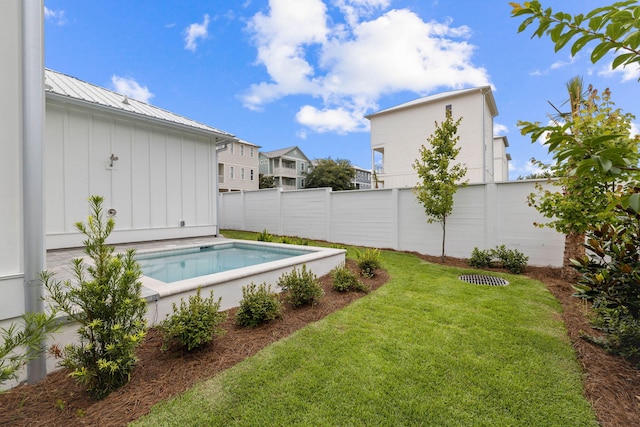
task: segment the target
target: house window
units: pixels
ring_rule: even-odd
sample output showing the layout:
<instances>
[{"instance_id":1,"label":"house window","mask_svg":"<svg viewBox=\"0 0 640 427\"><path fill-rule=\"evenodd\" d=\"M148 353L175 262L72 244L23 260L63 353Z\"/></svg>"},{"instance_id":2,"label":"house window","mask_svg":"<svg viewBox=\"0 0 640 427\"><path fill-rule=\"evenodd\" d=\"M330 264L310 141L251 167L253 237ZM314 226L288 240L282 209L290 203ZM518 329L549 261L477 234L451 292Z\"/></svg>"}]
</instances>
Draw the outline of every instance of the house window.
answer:
<instances>
[{"instance_id":1,"label":"house window","mask_svg":"<svg viewBox=\"0 0 640 427\"><path fill-rule=\"evenodd\" d=\"M241 179L244 180L245 180L245 169L243 168L241 168Z\"/></svg>"},{"instance_id":2,"label":"house window","mask_svg":"<svg viewBox=\"0 0 640 427\"><path fill-rule=\"evenodd\" d=\"M252 168L250 171L250 180L253 181L254 181L254 171Z\"/></svg>"},{"instance_id":3,"label":"house window","mask_svg":"<svg viewBox=\"0 0 640 427\"><path fill-rule=\"evenodd\" d=\"M234 143L232 142L228 145L230 145L229 148L230 153L233 154L234 152Z\"/></svg>"},{"instance_id":4,"label":"house window","mask_svg":"<svg viewBox=\"0 0 640 427\"><path fill-rule=\"evenodd\" d=\"M230 179L235 179L235 168L234 166L230 166Z\"/></svg>"},{"instance_id":5,"label":"house window","mask_svg":"<svg viewBox=\"0 0 640 427\"><path fill-rule=\"evenodd\" d=\"M447 119L448 118L452 117L452 106L453 105L449 104L445 106L445 111Z\"/></svg>"},{"instance_id":6,"label":"house window","mask_svg":"<svg viewBox=\"0 0 640 427\"><path fill-rule=\"evenodd\" d=\"M304 171L305 169L305 164L303 163L301 163L301 171Z\"/></svg>"},{"instance_id":7,"label":"house window","mask_svg":"<svg viewBox=\"0 0 640 427\"><path fill-rule=\"evenodd\" d=\"M253 159L254 155L254 147L250 147L250 157L252 157Z\"/></svg>"},{"instance_id":8,"label":"house window","mask_svg":"<svg viewBox=\"0 0 640 427\"><path fill-rule=\"evenodd\" d=\"M240 155L243 156L244 156L244 145L240 145Z\"/></svg>"}]
</instances>

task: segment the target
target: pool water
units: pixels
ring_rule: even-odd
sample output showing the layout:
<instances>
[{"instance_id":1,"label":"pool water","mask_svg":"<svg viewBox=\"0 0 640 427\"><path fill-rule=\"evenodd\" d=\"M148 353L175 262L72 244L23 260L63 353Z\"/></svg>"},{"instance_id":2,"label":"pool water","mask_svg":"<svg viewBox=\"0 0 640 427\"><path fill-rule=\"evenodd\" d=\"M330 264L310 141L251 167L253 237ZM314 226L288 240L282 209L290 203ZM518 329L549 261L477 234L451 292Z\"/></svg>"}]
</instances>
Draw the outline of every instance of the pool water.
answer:
<instances>
[{"instance_id":1,"label":"pool water","mask_svg":"<svg viewBox=\"0 0 640 427\"><path fill-rule=\"evenodd\" d=\"M166 283L170 283L207 275L293 257L307 254L313 252L309 250L262 246L233 242L231 243L142 254L135 255L144 275Z\"/></svg>"}]
</instances>

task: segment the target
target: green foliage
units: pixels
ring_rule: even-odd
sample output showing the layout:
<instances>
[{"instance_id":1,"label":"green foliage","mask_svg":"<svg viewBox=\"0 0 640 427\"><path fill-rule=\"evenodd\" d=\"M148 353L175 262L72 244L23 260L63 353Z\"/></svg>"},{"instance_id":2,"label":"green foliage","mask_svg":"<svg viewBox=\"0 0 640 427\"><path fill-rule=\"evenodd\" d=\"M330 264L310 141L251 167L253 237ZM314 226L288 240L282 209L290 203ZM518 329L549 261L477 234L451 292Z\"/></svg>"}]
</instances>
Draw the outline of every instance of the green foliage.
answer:
<instances>
[{"instance_id":1,"label":"green foliage","mask_svg":"<svg viewBox=\"0 0 640 427\"><path fill-rule=\"evenodd\" d=\"M475 247L472 252L471 256L468 262L472 267L480 268L491 267L493 258L492 250L481 250Z\"/></svg>"},{"instance_id":2,"label":"green foliage","mask_svg":"<svg viewBox=\"0 0 640 427\"><path fill-rule=\"evenodd\" d=\"M226 313L220 312L221 297L216 302L212 290L208 298L202 298L200 287L195 294L188 297L188 303L181 298L179 308L174 302L172 315L167 315L166 319L159 325L159 329L163 336L163 343L162 350L165 351L173 345L185 349L189 352L202 347L212 341L215 336L223 335L224 330L218 327L226 318Z\"/></svg>"},{"instance_id":3,"label":"green foliage","mask_svg":"<svg viewBox=\"0 0 640 427\"><path fill-rule=\"evenodd\" d=\"M463 165L454 163L461 149L456 146L458 139L457 130L462 118L455 121L449 116L442 124L435 123L436 128L433 134L427 138L428 146L422 145L419 151L420 157L412 166L418 172L419 182L414 189L417 199L424 207L428 223L437 222L441 223L443 233L442 244L442 257L444 260L445 250L446 228L446 219L451 214L453 207L453 197L460 186L465 186L466 182L461 181L466 174L467 170Z\"/></svg>"},{"instance_id":4,"label":"green foliage","mask_svg":"<svg viewBox=\"0 0 640 427\"><path fill-rule=\"evenodd\" d=\"M266 176L263 174L259 174L259 189L266 189L275 188L276 186L275 181L275 177L273 176Z\"/></svg>"},{"instance_id":5,"label":"green foliage","mask_svg":"<svg viewBox=\"0 0 640 427\"><path fill-rule=\"evenodd\" d=\"M47 336L58 330L59 326L55 318L56 312L54 311L49 314L41 313L26 313L20 316L20 328L16 323L12 323L8 328L0 328L0 384L10 379L17 379L20 368L32 360L36 359L42 351L41 345Z\"/></svg>"},{"instance_id":6,"label":"green foliage","mask_svg":"<svg viewBox=\"0 0 640 427\"><path fill-rule=\"evenodd\" d=\"M574 56L589 44L595 44L594 49L589 48L591 62L596 63L609 53L615 54L612 64L613 69L622 66L637 66L640 62L640 52L638 48L640 44L640 5L634 0L616 2L611 5L597 8L585 14L573 15L561 12L553 12L551 8L543 9L539 1L524 2L524 6L518 3L510 3L513 9L511 13L513 17L526 17L519 27L518 32L522 32L536 21L538 26L532 36L540 38L544 35L548 35L554 44L556 52L572 42L570 55Z\"/></svg>"},{"instance_id":7,"label":"green foliage","mask_svg":"<svg viewBox=\"0 0 640 427\"><path fill-rule=\"evenodd\" d=\"M263 283L258 286L252 283L242 289L243 296L236 314L235 320L237 324L242 326L253 327L272 320L280 316L281 304L277 294L271 291L270 285Z\"/></svg>"},{"instance_id":8,"label":"green foliage","mask_svg":"<svg viewBox=\"0 0 640 427\"><path fill-rule=\"evenodd\" d=\"M520 175L515 179L518 180L525 180L542 179L546 179L553 178L554 176L550 171L545 170L536 173L532 173L525 176Z\"/></svg>"},{"instance_id":9,"label":"green foliage","mask_svg":"<svg viewBox=\"0 0 640 427\"><path fill-rule=\"evenodd\" d=\"M305 176L305 188L315 188L330 187L334 191L349 190L353 189L353 182L356 172L349 160L343 159L338 159L334 160L329 157L325 159L319 159L312 169L306 172Z\"/></svg>"},{"instance_id":10,"label":"green foliage","mask_svg":"<svg viewBox=\"0 0 640 427\"><path fill-rule=\"evenodd\" d=\"M280 243L286 244L301 245L305 246L309 244L308 240L297 237L286 236L282 236L280 239Z\"/></svg>"},{"instance_id":11,"label":"green foliage","mask_svg":"<svg viewBox=\"0 0 640 427\"><path fill-rule=\"evenodd\" d=\"M79 222L75 224L77 229L86 236L84 243L85 253L93 260L93 265L87 264L81 259L73 259L73 271L77 283L73 284L69 280L62 282L54 280L52 275L46 272L41 275L54 306L79 324L78 333L81 343L69 345L65 348L62 365L72 370L71 376L83 384L94 398L100 399L129 381L131 373L136 363L135 350L144 338L146 325L144 317L147 308L145 300L141 297L140 268L134 258L135 250L130 250L123 254L114 254L114 248L104 243L115 226L115 221L111 218L104 222L102 210L103 197L93 196L89 199L91 212L87 224Z\"/></svg>"},{"instance_id":12,"label":"green foliage","mask_svg":"<svg viewBox=\"0 0 640 427\"><path fill-rule=\"evenodd\" d=\"M273 240L273 236L265 229L260 233L258 234L256 239L257 241L272 242Z\"/></svg>"},{"instance_id":13,"label":"green foliage","mask_svg":"<svg viewBox=\"0 0 640 427\"><path fill-rule=\"evenodd\" d=\"M291 273L284 273L278 280L277 284L282 290L287 292L286 299L289 303L295 307L303 305L315 305L324 294L324 292L316 275L306 269L304 263L299 273L295 267Z\"/></svg>"},{"instance_id":14,"label":"green foliage","mask_svg":"<svg viewBox=\"0 0 640 427\"><path fill-rule=\"evenodd\" d=\"M624 210L619 208L615 211L619 216L617 225L608 224L595 228L589 232L586 247L592 255L572 261L582 276L575 288L577 296L592 302L596 317L594 324L608 334L607 339L601 342L610 351L628 358L640 367L640 253L638 249L638 241L640 241L640 214L628 208Z\"/></svg>"},{"instance_id":15,"label":"green foliage","mask_svg":"<svg viewBox=\"0 0 640 427\"><path fill-rule=\"evenodd\" d=\"M332 285L333 289L339 292L358 291L368 293L370 290L368 286L358 280L357 275L343 264L341 264L333 269L330 273L333 283Z\"/></svg>"},{"instance_id":16,"label":"green foliage","mask_svg":"<svg viewBox=\"0 0 640 427\"><path fill-rule=\"evenodd\" d=\"M517 250L508 249L505 245L501 245L489 250L479 250L476 246L473 250L470 258L468 262L471 266L479 268L493 267L499 265L505 268L514 274L520 274L527 265L528 257Z\"/></svg>"},{"instance_id":17,"label":"green foliage","mask_svg":"<svg viewBox=\"0 0 640 427\"><path fill-rule=\"evenodd\" d=\"M610 92L606 90L600 95L597 90L589 87L585 98L574 101L571 113L563 115L564 122L542 127L539 123L519 122L522 134L531 136L532 143L542 138L555 163L548 165L537 162L559 178L551 183L556 189L546 189L537 184L538 193L529 195L529 203L551 221L541 225L551 227L565 234L572 232L583 233L591 226L601 224L611 219L609 207L616 196L620 184L637 175L637 171L631 166L638 162L638 139L630 137L631 122L635 116L622 113L619 109L615 109Z\"/></svg>"},{"instance_id":18,"label":"green foliage","mask_svg":"<svg viewBox=\"0 0 640 427\"><path fill-rule=\"evenodd\" d=\"M374 276L375 270L381 267L381 260L380 253L379 249L373 248L369 248L363 252L359 251L356 251L357 263L359 269L361 273L364 277L370 278Z\"/></svg>"}]
</instances>

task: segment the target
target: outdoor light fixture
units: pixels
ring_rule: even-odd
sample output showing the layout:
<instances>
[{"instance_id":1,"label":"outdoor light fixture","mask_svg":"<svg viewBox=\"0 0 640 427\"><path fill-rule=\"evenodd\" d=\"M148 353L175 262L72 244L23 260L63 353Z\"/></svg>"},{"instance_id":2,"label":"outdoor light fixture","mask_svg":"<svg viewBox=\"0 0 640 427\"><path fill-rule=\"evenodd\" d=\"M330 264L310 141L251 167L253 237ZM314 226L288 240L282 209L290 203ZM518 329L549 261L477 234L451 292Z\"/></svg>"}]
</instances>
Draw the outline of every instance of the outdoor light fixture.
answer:
<instances>
[{"instance_id":1,"label":"outdoor light fixture","mask_svg":"<svg viewBox=\"0 0 640 427\"><path fill-rule=\"evenodd\" d=\"M114 165L114 161L118 161L119 159L117 155L111 154L110 159L110 167L113 167Z\"/></svg>"}]
</instances>

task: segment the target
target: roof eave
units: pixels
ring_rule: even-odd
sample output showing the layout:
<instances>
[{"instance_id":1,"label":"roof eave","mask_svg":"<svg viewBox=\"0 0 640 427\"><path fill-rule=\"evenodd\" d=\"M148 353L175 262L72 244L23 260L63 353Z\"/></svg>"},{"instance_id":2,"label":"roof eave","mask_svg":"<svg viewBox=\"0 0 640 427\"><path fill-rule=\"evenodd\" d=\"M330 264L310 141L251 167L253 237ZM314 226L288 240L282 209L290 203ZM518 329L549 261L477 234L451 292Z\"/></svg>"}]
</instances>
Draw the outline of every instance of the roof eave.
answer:
<instances>
[{"instance_id":1,"label":"roof eave","mask_svg":"<svg viewBox=\"0 0 640 427\"><path fill-rule=\"evenodd\" d=\"M86 107L96 110L106 112L127 118L134 118L137 120L161 125L163 126L177 129L201 136L212 138L216 141L237 141L238 139L235 135L223 133L186 125L171 121L161 119L104 105L52 92L46 91L44 97L63 103Z\"/></svg>"}]
</instances>

